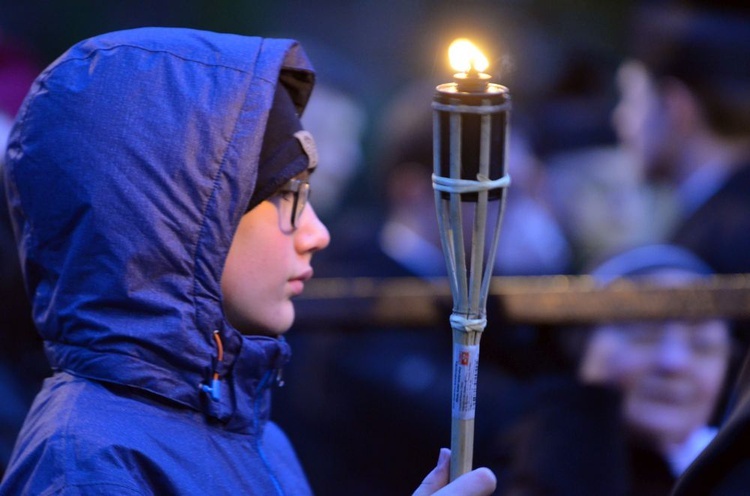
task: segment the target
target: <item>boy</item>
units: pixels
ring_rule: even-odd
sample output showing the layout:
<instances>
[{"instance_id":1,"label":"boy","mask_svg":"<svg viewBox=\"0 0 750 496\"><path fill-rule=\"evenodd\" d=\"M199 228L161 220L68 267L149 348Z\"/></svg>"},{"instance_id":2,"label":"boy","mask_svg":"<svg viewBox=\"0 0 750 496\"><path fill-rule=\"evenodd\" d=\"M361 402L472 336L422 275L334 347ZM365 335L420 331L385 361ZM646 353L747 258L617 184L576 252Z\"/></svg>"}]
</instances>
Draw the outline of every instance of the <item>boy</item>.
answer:
<instances>
[{"instance_id":1,"label":"boy","mask_svg":"<svg viewBox=\"0 0 750 496\"><path fill-rule=\"evenodd\" d=\"M34 317L55 374L43 385L22 430L0 490L0 494L310 494L305 477L286 436L269 419L271 390L291 352L281 336L294 322L292 299L312 275L311 256L330 242L328 232L307 203L309 175L317 165L312 138L300 128L298 119L311 93L314 75L302 49L292 41L255 38L182 29L144 28L99 36L77 44L39 75L20 112L8 145L5 184ZM494 475L481 468L442 489L439 494L490 494L494 488ZM447 454L441 451L440 463L416 493L431 494L446 484Z\"/></svg>"}]
</instances>

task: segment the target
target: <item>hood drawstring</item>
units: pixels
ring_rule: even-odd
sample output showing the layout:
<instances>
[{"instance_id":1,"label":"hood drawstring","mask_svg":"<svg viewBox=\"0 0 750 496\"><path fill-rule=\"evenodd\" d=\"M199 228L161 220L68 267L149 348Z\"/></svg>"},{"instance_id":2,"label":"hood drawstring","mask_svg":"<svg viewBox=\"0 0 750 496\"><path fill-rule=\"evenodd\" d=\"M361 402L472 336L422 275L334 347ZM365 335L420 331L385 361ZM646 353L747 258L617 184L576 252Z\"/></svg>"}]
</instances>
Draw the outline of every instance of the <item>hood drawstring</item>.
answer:
<instances>
[{"instance_id":1,"label":"hood drawstring","mask_svg":"<svg viewBox=\"0 0 750 496\"><path fill-rule=\"evenodd\" d=\"M203 391L209 394L214 401L218 401L220 399L221 387L218 370L218 365L223 362L223 345L218 330L214 330L213 337L217 346L217 355L213 362L213 370L214 370L212 378L210 382L210 386L206 384L201 384L200 386Z\"/></svg>"},{"instance_id":2,"label":"hood drawstring","mask_svg":"<svg viewBox=\"0 0 750 496\"><path fill-rule=\"evenodd\" d=\"M274 381L276 386L280 388L285 386L285 381L283 376L284 372L284 365L279 365L275 370L275 376ZM280 342L286 344L286 340L283 335L278 338Z\"/></svg>"},{"instance_id":3,"label":"hood drawstring","mask_svg":"<svg viewBox=\"0 0 750 496\"><path fill-rule=\"evenodd\" d=\"M282 387L286 384L285 383L283 376L283 367L279 367L276 371L276 375L275 382L278 387Z\"/></svg>"}]
</instances>

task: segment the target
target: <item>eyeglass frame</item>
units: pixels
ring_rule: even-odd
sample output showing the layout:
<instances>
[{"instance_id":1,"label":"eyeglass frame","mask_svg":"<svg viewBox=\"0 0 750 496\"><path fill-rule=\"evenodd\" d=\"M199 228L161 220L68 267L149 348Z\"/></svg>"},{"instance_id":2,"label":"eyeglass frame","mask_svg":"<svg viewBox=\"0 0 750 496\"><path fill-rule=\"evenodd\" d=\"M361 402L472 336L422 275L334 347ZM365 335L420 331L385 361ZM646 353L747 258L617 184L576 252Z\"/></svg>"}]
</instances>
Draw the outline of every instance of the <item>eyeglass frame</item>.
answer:
<instances>
[{"instance_id":1,"label":"eyeglass frame","mask_svg":"<svg viewBox=\"0 0 750 496\"><path fill-rule=\"evenodd\" d=\"M303 179L293 178L278 189L274 196L282 196L289 193L293 194L293 201L292 205L290 223L292 231L296 230L298 226L299 220L308 202L310 193L310 186L308 178Z\"/></svg>"}]
</instances>

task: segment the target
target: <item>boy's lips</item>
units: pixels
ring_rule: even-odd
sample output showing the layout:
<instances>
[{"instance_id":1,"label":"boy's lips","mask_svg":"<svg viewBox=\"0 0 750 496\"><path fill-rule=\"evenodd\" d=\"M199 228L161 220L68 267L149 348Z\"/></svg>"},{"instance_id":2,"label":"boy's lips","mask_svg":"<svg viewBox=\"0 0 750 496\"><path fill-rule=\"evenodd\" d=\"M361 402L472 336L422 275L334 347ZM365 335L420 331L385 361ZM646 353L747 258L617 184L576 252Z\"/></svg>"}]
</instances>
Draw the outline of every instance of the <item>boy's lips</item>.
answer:
<instances>
[{"instance_id":1,"label":"boy's lips","mask_svg":"<svg viewBox=\"0 0 750 496\"><path fill-rule=\"evenodd\" d=\"M306 270L300 274L289 279L288 283L289 282L293 296L296 296L302 293L304 289L304 283L313 277L313 271L311 268Z\"/></svg>"},{"instance_id":2,"label":"boy's lips","mask_svg":"<svg viewBox=\"0 0 750 496\"><path fill-rule=\"evenodd\" d=\"M298 280L302 282L305 282L313 277L313 268L309 268L307 269L291 279L292 280Z\"/></svg>"}]
</instances>

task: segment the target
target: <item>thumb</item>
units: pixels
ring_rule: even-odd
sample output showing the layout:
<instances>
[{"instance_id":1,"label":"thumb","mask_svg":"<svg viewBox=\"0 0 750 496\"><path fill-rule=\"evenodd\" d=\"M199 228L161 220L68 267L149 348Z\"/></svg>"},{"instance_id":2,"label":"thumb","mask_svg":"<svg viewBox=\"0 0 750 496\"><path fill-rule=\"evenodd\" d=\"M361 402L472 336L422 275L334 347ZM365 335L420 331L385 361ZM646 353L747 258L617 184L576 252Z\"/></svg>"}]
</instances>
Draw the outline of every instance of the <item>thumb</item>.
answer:
<instances>
[{"instance_id":1,"label":"thumb","mask_svg":"<svg viewBox=\"0 0 750 496\"><path fill-rule=\"evenodd\" d=\"M495 476L492 471L486 468L479 468L464 474L449 484L449 473L451 450L442 447L437 465L425 478L419 487L412 496L489 496L495 491L497 482Z\"/></svg>"},{"instance_id":2,"label":"thumb","mask_svg":"<svg viewBox=\"0 0 750 496\"><path fill-rule=\"evenodd\" d=\"M434 494L434 496L489 496L494 493L497 485L496 475L490 469L482 467L473 470L458 477L452 482Z\"/></svg>"}]
</instances>

